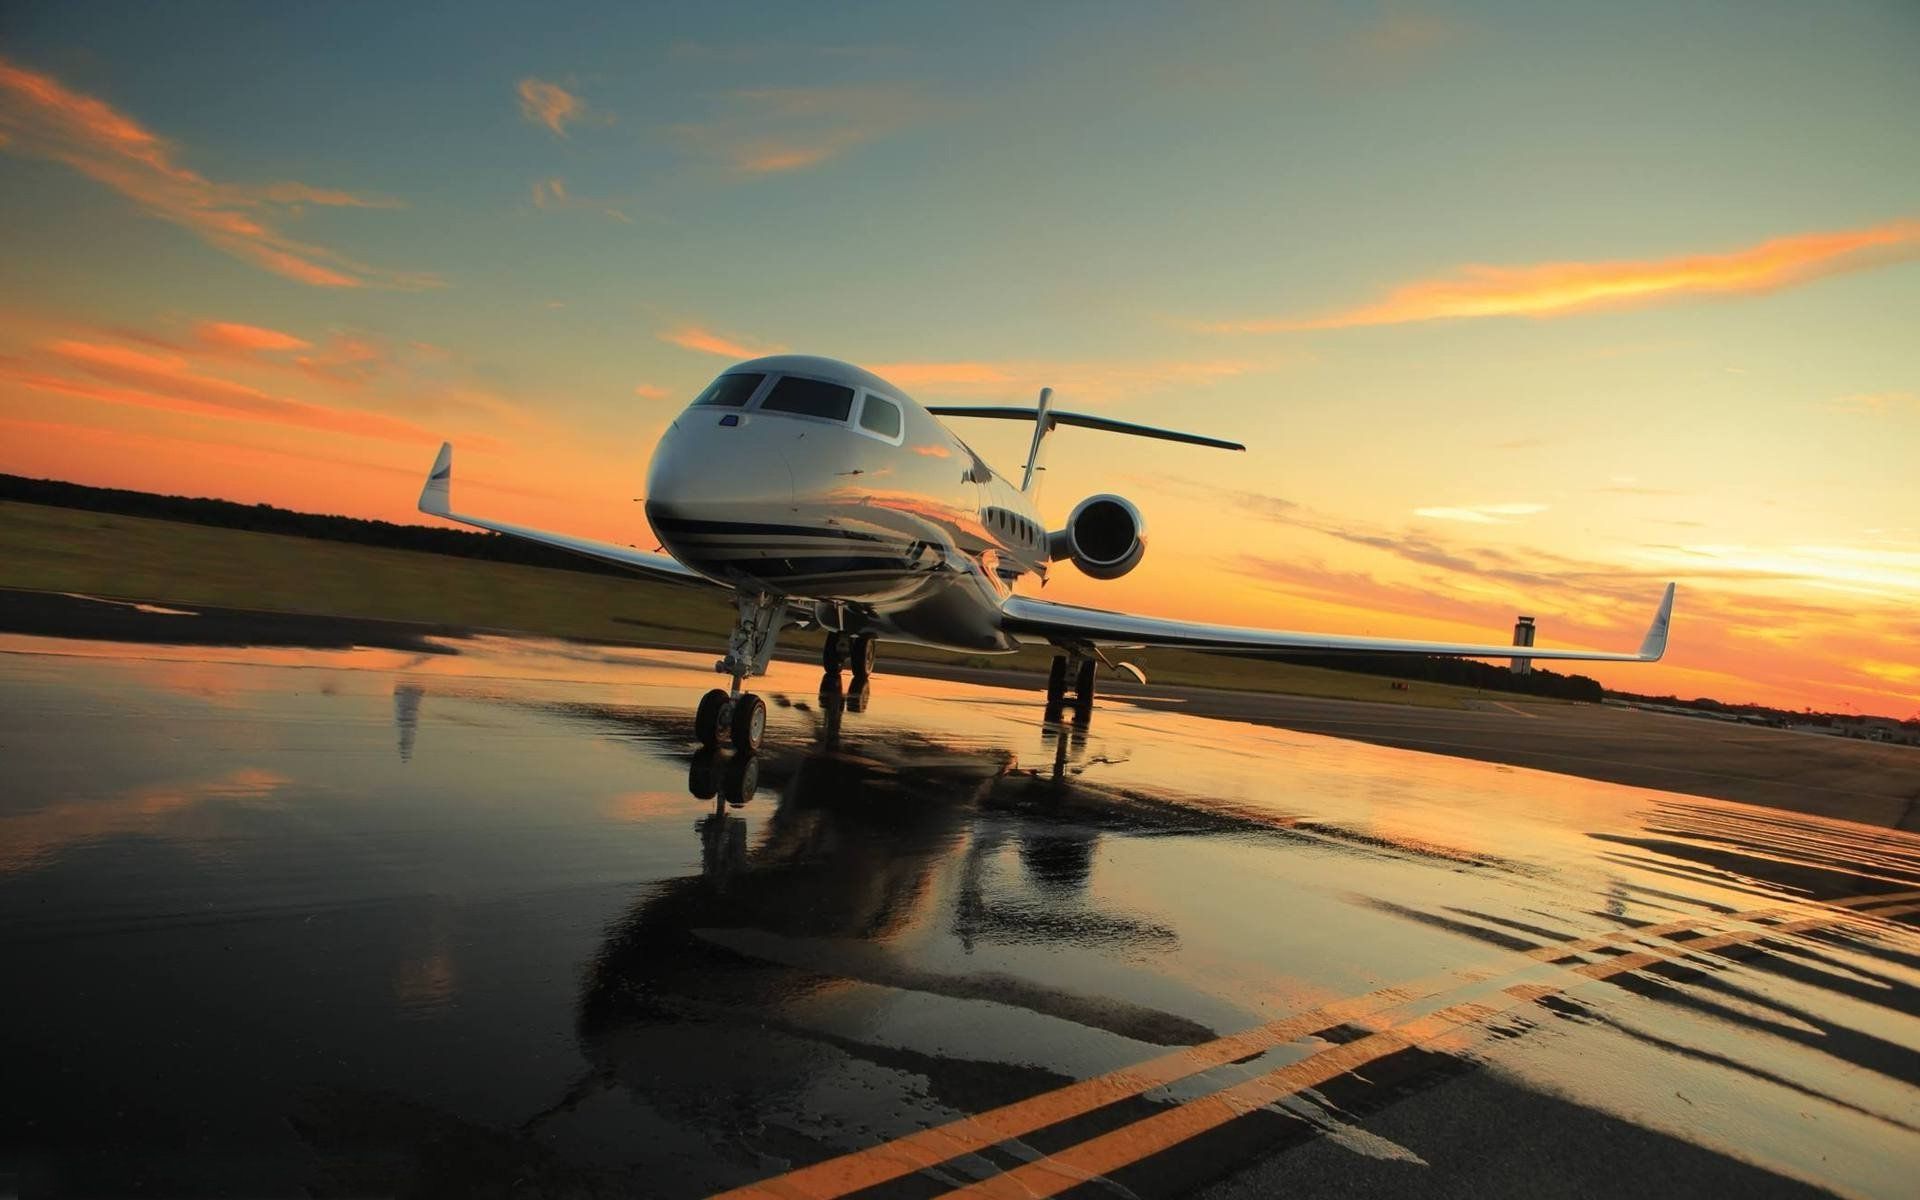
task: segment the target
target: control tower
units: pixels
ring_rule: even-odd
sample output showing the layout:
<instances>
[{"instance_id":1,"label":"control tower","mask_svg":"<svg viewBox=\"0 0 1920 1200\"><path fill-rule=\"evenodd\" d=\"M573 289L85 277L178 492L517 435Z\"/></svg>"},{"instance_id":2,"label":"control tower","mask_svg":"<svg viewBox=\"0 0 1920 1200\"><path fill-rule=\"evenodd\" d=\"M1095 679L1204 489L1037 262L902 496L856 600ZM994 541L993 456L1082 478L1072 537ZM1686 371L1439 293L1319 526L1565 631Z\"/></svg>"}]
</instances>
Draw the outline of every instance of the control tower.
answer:
<instances>
[{"instance_id":1,"label":"control tower","mask_svg":"<svg viewBox=\"0 0 1920 1200\"><path fill-rule=\"evenodd\" d=\"M1517 646L1534 646L1536 629L1534 617L1529 615L1519 615L1514 626L1512 645ZM1527 675L1531 673L1531 660L1526 658L1514 658L1511 663L1511 673L1518 675Z\"/></svg>"}]
</instances>

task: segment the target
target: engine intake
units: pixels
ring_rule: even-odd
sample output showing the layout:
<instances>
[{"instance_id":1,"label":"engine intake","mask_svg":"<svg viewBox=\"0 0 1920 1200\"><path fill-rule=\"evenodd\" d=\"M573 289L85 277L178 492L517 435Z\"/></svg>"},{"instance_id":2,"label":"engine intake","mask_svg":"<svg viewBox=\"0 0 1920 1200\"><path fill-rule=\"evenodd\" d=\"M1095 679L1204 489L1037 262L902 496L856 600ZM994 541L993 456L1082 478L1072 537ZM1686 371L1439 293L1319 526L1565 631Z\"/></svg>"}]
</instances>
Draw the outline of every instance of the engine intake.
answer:
<instances>
[{"instance_id":1,"label":"engine intake","mask_svg":"<svg viewBox=\"0 0 1920 1200\"><path fill-rule=\"evenodd\" d=\"M1101 494L1084 499L1072 510L1064 529L1050 538L1053 558L1068 558L1084 573L1096 579L1113 579L1124 575L1136 567L1144 556L1146 537L1144 518L1132 503L1117 495Z\"/></svg>"}]
</instances>

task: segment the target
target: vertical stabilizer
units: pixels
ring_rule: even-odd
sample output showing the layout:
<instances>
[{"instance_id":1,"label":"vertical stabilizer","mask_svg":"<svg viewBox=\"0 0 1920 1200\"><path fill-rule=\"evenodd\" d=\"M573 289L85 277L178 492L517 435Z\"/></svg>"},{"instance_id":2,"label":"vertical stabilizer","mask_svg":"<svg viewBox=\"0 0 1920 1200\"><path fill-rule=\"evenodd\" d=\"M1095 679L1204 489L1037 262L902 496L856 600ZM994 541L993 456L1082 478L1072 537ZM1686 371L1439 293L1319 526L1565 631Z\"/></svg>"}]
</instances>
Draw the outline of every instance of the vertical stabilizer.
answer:
<instances>
[{"instance_id":1,"label":"vertical stabilizer","mask_svg":"<svg viewBox=\"0 0 1920 1200\"><path fill-rule=\"evenodd\" d=\"M1021 492L1032 495L1037 475L1044 468L1039 464L1044 441L1053 428L1053 422L1050 416L1052 388L1043 388L1040 392L1035 412L1035 426L1021 485Z\"/></svg>"}]
</instances>

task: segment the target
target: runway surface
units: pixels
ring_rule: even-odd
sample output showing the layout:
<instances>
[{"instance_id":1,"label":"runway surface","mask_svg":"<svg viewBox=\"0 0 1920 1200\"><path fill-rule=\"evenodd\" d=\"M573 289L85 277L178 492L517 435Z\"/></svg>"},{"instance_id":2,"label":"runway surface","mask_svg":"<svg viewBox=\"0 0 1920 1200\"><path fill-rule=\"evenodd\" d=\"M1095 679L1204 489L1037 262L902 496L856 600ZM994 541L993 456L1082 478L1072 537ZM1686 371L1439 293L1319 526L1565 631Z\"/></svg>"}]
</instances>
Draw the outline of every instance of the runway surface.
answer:
<instances>
[{"instance_id":1,"label":"runway surface","mask_svg":"<svg viewBox=\"0 0 1920 1200\"><path fill-rule=\"evenodd\" d=\"M1906 832L1105 700L1087 730L1043 726L1033 695L957 682L881 677L862 710L822 702L816 671L780 663L758 689L771 700L769 751L752 760L693 753L690 713L713 657L486 638L415 648L331 650L148 646L0 637L0 1194L756 1196L1128 1196L1682 1194L1910 1196L1920 1165L1920 837Z\"/></svg>"}]
</instances>

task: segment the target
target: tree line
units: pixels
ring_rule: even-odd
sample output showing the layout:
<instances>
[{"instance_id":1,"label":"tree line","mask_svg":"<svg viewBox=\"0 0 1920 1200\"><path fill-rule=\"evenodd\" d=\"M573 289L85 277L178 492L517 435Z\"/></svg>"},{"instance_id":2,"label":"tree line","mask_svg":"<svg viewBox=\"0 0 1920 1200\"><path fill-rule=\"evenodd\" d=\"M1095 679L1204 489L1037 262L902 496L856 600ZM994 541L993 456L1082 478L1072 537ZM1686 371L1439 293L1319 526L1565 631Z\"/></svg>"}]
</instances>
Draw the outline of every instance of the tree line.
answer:
<instances>
[{"instance_id":1,"label":"tree line","mask_svg":"<svg viewBox=\"0 0 1920 1200\"><path fill-rule=\"evenodd\" d=\"M74 509L441 554L499 562L610 575L627 574L613 566L529 542L496 534L292 511L265 504L248 504L216 499L173 496L0 474L0 499Z\"/></svg>"},{"instance_id":2,"label":"tree line","mask_svg":"<svg viewBox=\"0 0 1920 1200\"><path fill-rule=\"evenodd\" d=\"M0 499L58 507L448 555L489 561L607 575L626 575L617 567L503 535L293 511L269 505L159 494L0 474ZM1286 660L1343 671L1598 703L1603 695L1599 682L1581 675L1562 675L1536 667L1529 675L1515 675L1507 667L1460 659L1395 655L1318 654L1285 656Z\"/></svg>"}]
</instances>

